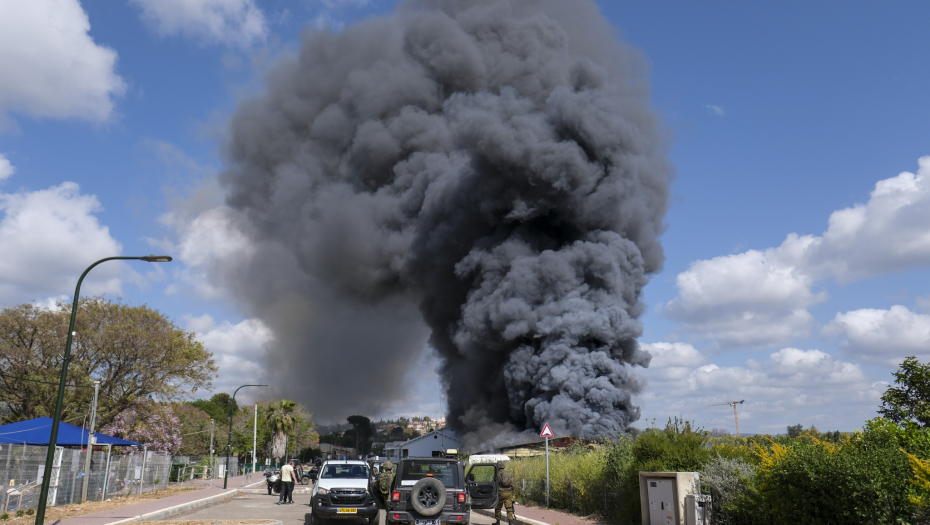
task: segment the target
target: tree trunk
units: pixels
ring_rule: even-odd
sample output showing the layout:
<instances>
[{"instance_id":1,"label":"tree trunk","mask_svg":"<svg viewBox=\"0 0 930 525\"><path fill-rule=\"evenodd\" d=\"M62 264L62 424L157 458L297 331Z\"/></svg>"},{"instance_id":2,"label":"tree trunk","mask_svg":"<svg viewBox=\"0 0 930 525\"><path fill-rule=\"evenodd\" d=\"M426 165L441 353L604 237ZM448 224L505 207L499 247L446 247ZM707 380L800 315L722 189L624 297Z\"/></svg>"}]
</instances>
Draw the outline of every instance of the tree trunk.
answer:
<instances>
[{"instance_id":1,"label":"tree trunk","mask_svg":"<svg viewBox=\"0 0 930 525\"><path fill-rule=\"evenodd\" d=\"M272 450L272 454L275 458L276 462L285 455L286 433L280 430L275 432L273 438Z\"/></svg>"}]
</instances>

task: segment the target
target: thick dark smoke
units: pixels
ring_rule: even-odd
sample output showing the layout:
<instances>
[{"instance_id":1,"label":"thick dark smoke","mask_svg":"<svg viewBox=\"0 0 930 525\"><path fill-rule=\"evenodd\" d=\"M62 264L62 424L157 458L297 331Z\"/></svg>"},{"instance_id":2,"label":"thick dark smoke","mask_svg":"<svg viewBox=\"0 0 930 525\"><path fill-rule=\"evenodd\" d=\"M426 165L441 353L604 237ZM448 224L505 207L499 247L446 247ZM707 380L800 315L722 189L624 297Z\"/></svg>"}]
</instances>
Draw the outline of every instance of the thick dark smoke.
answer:
<instances>
[{"instance_id":1,"label":"thick dark smoke","mask_svg":"<svg viewBox=\"0 0 930 525\"><path fill-rule=\"evenodd\" d=\"M324 417L387 409L391 402L416 389L403 374L421 358L426 339L440 358L452 424L458 429L491 433L537 429L547 421L556 432L589 437L620 431L640 416L630 397L641 387L629 366L648 364L650 357L638 347L641 288L664 261L659 239L667 206L671 169L660 124L650 108L644 68L637 54L621 43L593 3L587 0L425 0L403 3L393 15L350 26L340 33L314 31L305 34L299 54L271 71L264 94L242 104L232 121L228 151L231 166L223 176L230 206L239 213L253 242L251 258L226 278L250 309L272 327L277 339L269 354L269 367L286 393L300 392L311 410Z\"/></svg>"}]
</instances>

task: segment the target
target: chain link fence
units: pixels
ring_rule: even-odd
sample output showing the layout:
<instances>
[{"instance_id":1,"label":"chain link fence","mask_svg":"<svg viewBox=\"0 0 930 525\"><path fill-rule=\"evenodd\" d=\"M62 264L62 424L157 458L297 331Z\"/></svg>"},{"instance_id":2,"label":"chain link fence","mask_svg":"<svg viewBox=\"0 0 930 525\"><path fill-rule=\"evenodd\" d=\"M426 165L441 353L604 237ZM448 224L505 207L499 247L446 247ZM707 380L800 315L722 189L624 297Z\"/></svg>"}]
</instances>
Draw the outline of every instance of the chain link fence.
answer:
<instances>
[{"instance_id":1,"label":"chain link fence","mask_svg":"<svg viewBox=\"0 0 930 525\"><path fill-rule=\"evenodd\" d=\"M171 456L165 454L131 449L118 451L105 449L92 452L87 495L89 500L104 500L112 497L151 491L167 487L169 473L171 466ZM36 508L37 504L48 450L45 446L4 444L0 450L0 479L5 484L0 508L4 511ZM57 447L56 458L52 471L52 479L48 502L52 506L80 502L84 482L87 451L76 448Z\"/></svg>"}]
</instances>

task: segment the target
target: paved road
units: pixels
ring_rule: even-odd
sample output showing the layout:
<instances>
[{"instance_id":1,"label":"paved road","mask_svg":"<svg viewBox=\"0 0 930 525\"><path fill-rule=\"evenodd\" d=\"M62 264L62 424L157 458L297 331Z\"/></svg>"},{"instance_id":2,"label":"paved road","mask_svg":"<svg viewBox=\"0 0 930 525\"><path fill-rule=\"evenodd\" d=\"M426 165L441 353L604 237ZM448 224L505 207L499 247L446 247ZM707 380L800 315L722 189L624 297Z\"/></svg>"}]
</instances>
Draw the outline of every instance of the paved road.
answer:
<instances>
[{"instance_id":1,"label":"paved road","mask_svg":"<svg viewBox=\"0 0 930 525\"><path fill-rule=\"evenodd\" d=\"M171 521L214 519L274 519L279 520L285 525L310 525L309 492L305 494L295 494L293 505L275 505L278 500L278 495L271 496L256 493L240 494L224 503L209 508L199 509L189 513L172 517ZM332 520L325 522L325 525L368 525L367 519L354 519L350 520ZM471 522L476 525L490 525L494 519L486 517L473 512L471 518ZM380 525L384 525L384 514L382 510Z\"/></svg>"}]
</instances>

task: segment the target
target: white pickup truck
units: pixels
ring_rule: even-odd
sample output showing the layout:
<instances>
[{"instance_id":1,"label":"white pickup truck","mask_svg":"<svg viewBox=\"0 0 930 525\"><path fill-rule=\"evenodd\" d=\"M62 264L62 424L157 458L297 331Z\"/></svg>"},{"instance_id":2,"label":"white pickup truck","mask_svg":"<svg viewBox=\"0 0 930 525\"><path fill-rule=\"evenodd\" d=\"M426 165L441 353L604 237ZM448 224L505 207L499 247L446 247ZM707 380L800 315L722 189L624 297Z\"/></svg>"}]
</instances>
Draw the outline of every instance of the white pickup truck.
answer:
<instances>
[{"instance_id":1,"label":"white pickup truck","mask_svg":"<svg viewBox=\"0 0 930 525\"><path fill-rule=\"evenodd\" d=\"M351 460L331 460L323 463L320 467L318 477L312 491L311 502L311 525L319 525L322 519L346 519L367 518L371 525L377 524L379 520L379 510L368 490L369 466L365 461Z\"/></svg>"}]
</instances>

